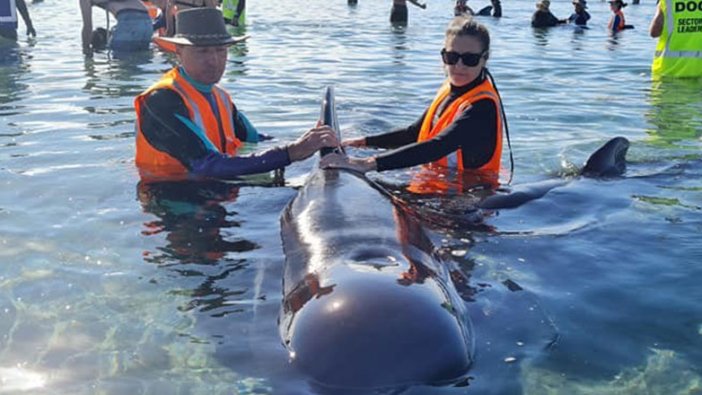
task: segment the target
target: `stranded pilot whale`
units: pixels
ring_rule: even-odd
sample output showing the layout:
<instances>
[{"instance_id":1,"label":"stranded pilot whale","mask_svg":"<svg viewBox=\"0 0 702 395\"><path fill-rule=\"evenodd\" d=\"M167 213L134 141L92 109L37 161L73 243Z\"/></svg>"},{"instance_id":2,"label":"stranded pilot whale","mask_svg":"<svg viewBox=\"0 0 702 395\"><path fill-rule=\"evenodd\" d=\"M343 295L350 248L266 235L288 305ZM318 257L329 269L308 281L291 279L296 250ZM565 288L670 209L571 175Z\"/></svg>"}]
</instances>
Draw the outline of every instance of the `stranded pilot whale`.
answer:
<instances>
[{"instance_id":1,"label":"stranded pilot whale","mask_svg":"<svg viewBox=\"0 0 702 395\"><path fill-rule=\"evenodd\" d=\"M592 154L578 175L591 178L608 178L621 176L626 168L626 154L630 144L625 137L616 137L611 139ZM508 193L499 193L487 197L480 201L477 206L482 209L499 209L514 208L541 197L554 188L567 184L570 180L562 179L545 181L516 187Z\"/></svg>"},{"instance_id":2,"label":"stranded pilot whale","mask_svg":"<svg viewBox=\"0 0 702 395\"><path fill-rule=\"evenodd\" d=\"M385 192L360 174L345 170L316 168L281 216L281 234L285 256L283 283L283 299L279 320L279 331L291 363L315 384L332 389L373 390L425 384L432 385L449 384L464 381L471 365L474 346L470 320L464 303L451 280L447 268L417 221L412 217ZM333 89L327 88L322 108L323 123L335 125Z\"/></svg>"}]
</instances>

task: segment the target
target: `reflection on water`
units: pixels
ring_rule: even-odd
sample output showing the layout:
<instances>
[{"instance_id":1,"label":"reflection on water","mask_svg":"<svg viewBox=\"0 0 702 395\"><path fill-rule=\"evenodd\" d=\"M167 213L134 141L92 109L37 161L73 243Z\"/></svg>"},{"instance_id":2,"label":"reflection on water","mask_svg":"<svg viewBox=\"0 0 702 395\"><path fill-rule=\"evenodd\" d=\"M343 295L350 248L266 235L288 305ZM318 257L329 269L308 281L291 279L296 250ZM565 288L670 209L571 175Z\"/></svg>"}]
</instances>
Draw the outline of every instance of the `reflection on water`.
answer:
<instances>
[{"instance_id":1,"label":"reflection on water","mask_svg":"<svg viewBox=\"0 0 702 395\"><path fill-rule=\"evenodd\" d=\"M239 78L247 73L247 56L249 52L249 47L248 40L235 44L229 47L227 67L225 73L227 77L233 80ZM240 26L235 28L229 28L230 33L236 36L242 36L246 35L246 26Z\"/></svg>"},{"instance_id":2,"label":"reflection on water","mask_svg":"<svg viewBox=\"0 0 702 395\"><path fill-rule=\"evenodd\" d=\"M148 183L140 182L137 187L137 193L144 211L157 216L158 220L145 223L145 235L165 233L168 244L160 249L161 254L149 256L149 261L162 265L167 265L175 263L214 264L225 257L228 251L239 252L248 251L256 247L243 240L239 242L231 242L223 240L221 229L241 226L238 222L226 218L237 213L228 213L223 203L236 201L239 189L238 185L216 182L174 182Z\"/></svg>"},{"instance_id":3,"label":"reflection on water","mask_svg":"<svg viewBox=\"0 0 702 395\"><path fill-rule=\"evenodd\" d=\"M20 47L16 42L7 42L3 40L0 43L0 116L10 116L15 115L24 108L22 106L10 104L19 101L25 94L28 86L25 82L21 82L23 76L30 72L32 56L28 50Z\"/></svg>"},{"instance_id":4,"label":"reflection on water","mask_svg":"<svg viewBox=\"0 0 702 395\"><path fill-rule=\"evenodd\" d=\"M392 47L392 55L395 60L395 64L399 66L404 66L404 60L407 55L407 51L409 48L407 44L407 39L406 34L404 28L393 28L392 31L393 44Z\"/></svg>"},{"instance_id":5,"label":"reflection on water","mask_svg":"<svg viewBox=\"0 0 702 395\"><path fill-rule=\"evenodd\" d=\"M144 211L158 218L145 223L143 233L147 237L160 236L164 238L164 245L157 247L157 251L144 251L144 261L165 267L185 277L192 277L200 279L200 284L188 291L194 300L182 309L198 308L202 311L219 309L230 296L243 292L235 289L226 289L216 286L216 282L247 267L248 262L238 257L237 253L249 252L260 247L240 236L233 240L229 240L226 235L236 228L240 228L241 224L233 218L238 213L228 211L225 205L235 202L241 186L222 182L206 182L166 182L150 183L140 182L137 186L137 195Z\"/></svg>"},{"instance_id":6,"label":"reflection on water","mask_svg":"<svg viewBox=\"0 0 702 395\"><path fill-rule=\"evenodd\" d=\"M150 64L153 60L153 52L149 51L143 52L135 52L120 58L113 58L109 56L91 57L84 58L84 69L86 80L84 90L90 93L91 100L97 100L105 98L115 98L126 97L140 93L142 89L141 83L133 77L142 73L144 65ZM86 111L92 113L99 111L94 107L87 107Z\"/></svg>"},{"instance_id":7,"label":"reflection on water","mask_svg":"<svg viewBox=\"0 0 702 395\"><path fill-rule=\"evenodd\" d=\"M689 144L702 137L702 86L702 79L665 79L652 82L651 89L647 98L651 104L650 110L646 114L647 119L655 127L647 131L650 143L664 147L690 148L696 152L699 147Z\"/></svg>"},{"instance_id":8,"label":"reflection on water","mask_svg":"<svg viewBox=\"0 0 702 395\"><path fill-rule=\"evenodd\" d=\"M552 28L532 28L533 38L534 36L535 41L534 43L538 46L547 46L549 43L549 37L552 32Z\"/></svg>"}]
</instances>

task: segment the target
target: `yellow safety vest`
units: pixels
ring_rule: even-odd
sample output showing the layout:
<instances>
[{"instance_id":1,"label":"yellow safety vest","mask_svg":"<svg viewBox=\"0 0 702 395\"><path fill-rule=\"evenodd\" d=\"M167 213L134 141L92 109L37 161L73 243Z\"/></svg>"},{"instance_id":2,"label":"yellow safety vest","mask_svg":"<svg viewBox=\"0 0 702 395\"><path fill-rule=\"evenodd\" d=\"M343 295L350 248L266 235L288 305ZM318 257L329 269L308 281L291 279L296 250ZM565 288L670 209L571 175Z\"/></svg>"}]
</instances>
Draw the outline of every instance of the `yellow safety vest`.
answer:
<instances>
[{"instance_id":1,"label":"yellow safety vest","mask_svg":"<svg viewBox=\"0 0 702 395\"><path fill-rule=\"evenodd\" d=\"M241 14L237 15L237 8L238 10L240 0L223 0L221 6L222 13L224 18L230 21L237 19L237 26L243 26L245 23L245 9L242 9Z\"/></svg>"},{"instance_id":2,"label":"yellow safety vest","mask_svg":"<svg viewBox=\"0 0 702 395\"><path fill-rule=\"evenodd\" d=\"M664 17L664 25L656 49L652 65L652 75L655 79L661 76L686 77L702 77L702 0L661 0L659 6Z\"/></svg>"}]
</instances>

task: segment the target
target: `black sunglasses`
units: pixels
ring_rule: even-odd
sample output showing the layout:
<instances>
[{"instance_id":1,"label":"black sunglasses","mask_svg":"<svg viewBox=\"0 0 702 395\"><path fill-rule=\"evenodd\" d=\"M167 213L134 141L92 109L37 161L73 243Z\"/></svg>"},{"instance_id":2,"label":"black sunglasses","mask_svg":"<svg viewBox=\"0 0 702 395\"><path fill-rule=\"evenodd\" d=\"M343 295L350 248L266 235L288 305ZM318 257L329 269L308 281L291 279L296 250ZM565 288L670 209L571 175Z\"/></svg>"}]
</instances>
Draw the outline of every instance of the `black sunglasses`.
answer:
<instances>
[{"instance_id":1,"label":"black sunglasses","mask_svg":"<svg viewBox=\"0 0 702 395\"><path fill-rule=\"evenodd\" d=\"M443 62L448 65L453 65L457 64L459 58L465 66L472 67L476 66L484 55L485 51L477 54L473 53L460 53L453 51L447 51L445 48L441 50L441 54Z\"/></svg>"}]
</instances>

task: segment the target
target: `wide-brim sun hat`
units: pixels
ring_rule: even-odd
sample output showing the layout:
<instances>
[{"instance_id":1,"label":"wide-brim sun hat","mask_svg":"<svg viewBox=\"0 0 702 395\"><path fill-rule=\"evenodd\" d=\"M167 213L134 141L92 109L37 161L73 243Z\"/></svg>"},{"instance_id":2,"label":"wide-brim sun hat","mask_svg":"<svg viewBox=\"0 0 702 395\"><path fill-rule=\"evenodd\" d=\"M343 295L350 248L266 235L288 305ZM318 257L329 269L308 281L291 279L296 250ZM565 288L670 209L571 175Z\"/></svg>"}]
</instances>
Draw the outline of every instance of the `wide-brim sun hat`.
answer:
<instances>
[{"instance_id":1,"label":"wide-brim sun hat","mask_svg":"<svg viewBox=\"0 0 702 395\"><path fill-rule=\"evenodd\" d=\"M246 40L249 36L244 36L234 37L228 33L221 11L216 8L196 8L179 11L176 15L176 30L173 37L159 37L158 39L164 41L180 45L193 46L222 46L231 45Z\"/></svg>"}]
</instances>

